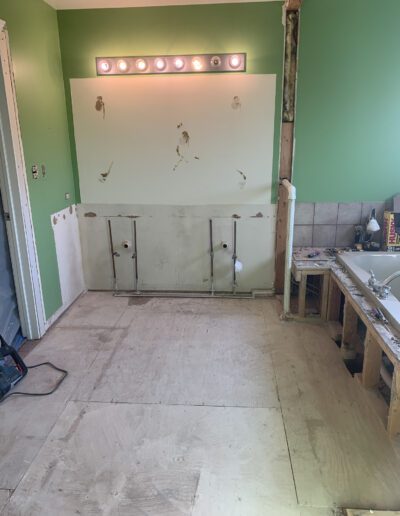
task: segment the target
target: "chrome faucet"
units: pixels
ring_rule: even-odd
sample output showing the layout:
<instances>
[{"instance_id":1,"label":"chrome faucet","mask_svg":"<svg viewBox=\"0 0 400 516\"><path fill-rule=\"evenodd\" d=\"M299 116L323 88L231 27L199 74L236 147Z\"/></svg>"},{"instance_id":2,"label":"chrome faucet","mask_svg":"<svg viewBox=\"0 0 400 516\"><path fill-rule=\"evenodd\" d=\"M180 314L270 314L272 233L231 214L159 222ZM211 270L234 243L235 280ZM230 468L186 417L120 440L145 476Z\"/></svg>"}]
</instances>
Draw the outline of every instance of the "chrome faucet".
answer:
<instances>
[{"instance_id":1,"label":"chrome faucet","mask_svg":"<svg viewBox=\"0 0 400 516\"><path fill-rule=\"evenodd\" d=\"M376 279L374 272L370 269L370 277L368 281L368 286L377 294L379 298L383 299L387 299L391 289L389 285L392 281L400 276L400 270L394 273L389 276L384 280L380 282Z\"/></svg>"}]
</instances>

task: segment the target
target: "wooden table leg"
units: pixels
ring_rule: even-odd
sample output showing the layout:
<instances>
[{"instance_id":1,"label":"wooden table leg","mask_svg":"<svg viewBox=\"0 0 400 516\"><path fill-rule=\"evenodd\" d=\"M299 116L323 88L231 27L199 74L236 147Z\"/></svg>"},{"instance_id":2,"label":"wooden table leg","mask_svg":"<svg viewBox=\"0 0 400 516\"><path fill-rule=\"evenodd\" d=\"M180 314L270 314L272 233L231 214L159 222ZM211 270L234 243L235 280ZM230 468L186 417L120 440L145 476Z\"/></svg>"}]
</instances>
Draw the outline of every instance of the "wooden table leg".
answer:
<instances>
[{"instance_id":1,"label":"wooden table leg","mask_svg":"<svg viewBox=\"0 0 400 516\"><path fill-rule=\"evenodd\" d=\"M358 323L358 318L357 314L348 299L346 299L344 307L343 333L342 340L341 352L343 359L349 360L354 359L356 355L356 351L358 335L357 333Z\"/></svg>"},{"instance_id":2,"label":"wooden table leg","mask_svg":"<svg viewBox=\"0 0 400 516\"><path fill-rule=\"evenodd\" d=\"M372 336L368 329L365 340L364 349L364 354L363 369L362 373L361 380L362 385L366 388L372 388L376 386L379 382L380 378L380 372L382 360L382 350L378 343Z\"/></svg>"},{"instance_id":3,"label":"wooden table leg","mask_svg":"<svg viewBox=\"0 0 400 516\"><path fill-rule=\"evenodd\" d=\"M387 430L390 437L395 437L400 431L400 366L396 366L393 375L393 379L391 391L391 400L389 410L388 423Z\"/></svg>"},{"instance_id":4,"label":"wooden table leg","mask_svg":"<svg viewBox=\"0 0 400 516\"><path fill-rule=\"evenodd\" d=\"M300 284L299 286L298 305L299 316L303 318L306 316L306 306L307 284L307 276L308 275L303 272L301 275Z\"/></svg>"},{"instance_id":5,"label":"wooden table leg","mask_svg":"<svg viewBox=\"0 0 400 516\"><path fill-rule=\"evenodd\" d=\"M342 293L335 280L330 275L329 284L328 304L327 313L327 321L338 321L340 315L341 299Z\"/></svg>"}]
</instances>

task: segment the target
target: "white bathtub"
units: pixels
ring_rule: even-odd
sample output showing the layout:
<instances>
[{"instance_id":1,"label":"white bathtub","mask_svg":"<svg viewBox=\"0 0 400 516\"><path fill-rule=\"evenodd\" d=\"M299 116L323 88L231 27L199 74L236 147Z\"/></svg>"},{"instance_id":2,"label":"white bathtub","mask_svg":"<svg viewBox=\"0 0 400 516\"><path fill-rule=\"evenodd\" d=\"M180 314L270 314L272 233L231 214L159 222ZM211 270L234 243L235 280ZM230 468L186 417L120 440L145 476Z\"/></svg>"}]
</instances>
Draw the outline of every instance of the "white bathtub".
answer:
<instances>
[{"instance_id":1,"label":"white bathtub","mask_svg":"<svg viewBox=\"0 0 400 516\"><path fill-rule=\"evenodd\" d=\"M400 278L396 278L390 284L392 290L387 299L380 299L368 286L368 281L370 277L370 270L373 271L378 281L382 281L395 272L400 270L400 253L393 253L379 252L373 253L369 252L359 253L352 253L350 252L339 255L338 261L347 271L363 292L376 306L380 308L390 322L400 331Z\"/></svg>"}]
</instances>

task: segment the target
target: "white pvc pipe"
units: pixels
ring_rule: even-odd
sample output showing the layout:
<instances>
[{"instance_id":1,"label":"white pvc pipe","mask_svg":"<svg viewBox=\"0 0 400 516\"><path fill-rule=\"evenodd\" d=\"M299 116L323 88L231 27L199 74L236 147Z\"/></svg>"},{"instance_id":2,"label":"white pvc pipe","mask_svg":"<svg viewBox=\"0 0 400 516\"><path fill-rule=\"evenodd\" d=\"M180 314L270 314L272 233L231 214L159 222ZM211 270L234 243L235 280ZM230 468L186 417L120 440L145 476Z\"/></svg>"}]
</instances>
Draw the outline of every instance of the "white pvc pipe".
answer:
<instances>
[{"instance_id":1,"label":"white pvc pipe","mask_svg":"<svg viewBox=\"0 0 400 516\"><path fill-rule=\"evenodd\" d=\"M288 192L288 212L286 242L285 265L284 288L283 316L285 317L290 314L291 280L291 273L293 249L294 220L295 214L296 188L285 178L281 183L286 189Z\"/></svg>"}]
</instances>

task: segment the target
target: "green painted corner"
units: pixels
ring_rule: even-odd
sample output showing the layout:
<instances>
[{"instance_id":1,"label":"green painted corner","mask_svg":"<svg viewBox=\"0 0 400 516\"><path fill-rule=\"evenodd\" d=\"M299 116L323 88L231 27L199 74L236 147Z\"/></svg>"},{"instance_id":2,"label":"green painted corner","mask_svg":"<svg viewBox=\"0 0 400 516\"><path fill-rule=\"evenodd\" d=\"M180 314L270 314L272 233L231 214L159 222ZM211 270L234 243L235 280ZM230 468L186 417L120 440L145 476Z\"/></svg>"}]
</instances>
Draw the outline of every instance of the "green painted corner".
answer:
<instances>
[{"instance_id":1,"label":"green painted corner","mask_svg":"<svg viewBox=\"0 0 400 516\"><path fill-rule=\"evenodd\" d=\"M283 47L282 3L278 2L256 2L241 4L224 4L112 9L58 11L58 18L65 85L72 155L76 188L79 193L79 184L73 128L70 88L70 79L96 77L95 58L99 56L126 55L182 54L243 51L248 53L248 72L256 74L277 74L277 85L273 173L276 178L271 196L274 202L276 197L278 170L282 91Z\"/></svg>"},{"instance_id":2,"label":"green painted corner","mask_svg":"<svg viewBox=\"0 0 400 516\"><path fill-rule=\"evenodd\" d=\"M72 171L71 159L59 41L57 13L42 0L0 0L0 18L6 21L8 30L16 85L17 99L33 220L43 292L46 316L50 318L60 307L62 303L54 238L51 222L51 214L63 209L75 201L75 188ZM36 180L32 179L31 168L33 164L46 165L46 176ZM66 202L65 195L68 191L72 197Z\"/></svg>"},{"instance_id":3,"label":"green painted corner","mask_svg":"<svg viewBox=\"0 0 400 516\"><path fill-rule=\"evenodd\" d=\"M306 0L302 8L299 62L296 131L296 148L294 164L294 182L297 187L299 201L338 202L383 201L400 191L400 104L396 95L400 88L400 68L398 64L400 2L396 0Z\"/></svg>"}]
</instances>

